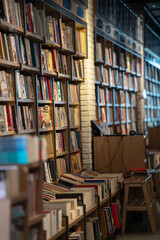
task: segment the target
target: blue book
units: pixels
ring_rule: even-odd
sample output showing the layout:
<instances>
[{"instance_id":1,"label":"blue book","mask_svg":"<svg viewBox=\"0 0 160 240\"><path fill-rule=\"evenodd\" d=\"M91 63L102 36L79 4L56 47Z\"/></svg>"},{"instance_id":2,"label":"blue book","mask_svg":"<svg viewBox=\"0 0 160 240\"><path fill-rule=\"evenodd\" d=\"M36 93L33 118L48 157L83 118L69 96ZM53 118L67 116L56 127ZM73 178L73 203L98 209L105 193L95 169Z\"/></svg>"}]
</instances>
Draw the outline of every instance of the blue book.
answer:
<instances>
[{"instance_id":1,"label":"blue book","mask_svg":"<svg viewBox=\"0 0 160 240\"><path fill-rule=\"evenodd\" d=\"M9 151L11 152L0 152L0 164L28 164L29 160L28 162L28 152L26 151L13 151L15 152Z\"/></svg>"},{"instance_id":2,"label":"blue book","mask_svg":"<svg viewBox=\"0 0 160 240\"><path fill-rule=\"evenodd\" d=\"M2 137L0 139L0 152L10 151L14 151L25 150L27 151L27 145L28 147L27 138L24 136L20 136L16 137L4 137L6 138Z\"/></svg>"}]
</instances>

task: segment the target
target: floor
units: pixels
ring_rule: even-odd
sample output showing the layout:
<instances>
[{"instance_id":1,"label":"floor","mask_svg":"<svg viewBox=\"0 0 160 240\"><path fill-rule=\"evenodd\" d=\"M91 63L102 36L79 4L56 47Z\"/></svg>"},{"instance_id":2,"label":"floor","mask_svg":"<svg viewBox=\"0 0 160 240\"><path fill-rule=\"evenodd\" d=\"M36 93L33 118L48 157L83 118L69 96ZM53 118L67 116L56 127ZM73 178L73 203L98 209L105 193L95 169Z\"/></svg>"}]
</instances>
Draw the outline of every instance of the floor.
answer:
<instances>
[{"instance_id":1,"label":"floor","mask_svg":"<svg viewBox=\"0 0 160 240\"><path fill-rule=\"evenodd\" d=\"M155 234L149 233L138 233L140 234L136 233L137 234L132 233L130 234L126 234L122 235L122 234L117 236L117 240L160 240L160 233Z\"/></svg>"}]
</instances>

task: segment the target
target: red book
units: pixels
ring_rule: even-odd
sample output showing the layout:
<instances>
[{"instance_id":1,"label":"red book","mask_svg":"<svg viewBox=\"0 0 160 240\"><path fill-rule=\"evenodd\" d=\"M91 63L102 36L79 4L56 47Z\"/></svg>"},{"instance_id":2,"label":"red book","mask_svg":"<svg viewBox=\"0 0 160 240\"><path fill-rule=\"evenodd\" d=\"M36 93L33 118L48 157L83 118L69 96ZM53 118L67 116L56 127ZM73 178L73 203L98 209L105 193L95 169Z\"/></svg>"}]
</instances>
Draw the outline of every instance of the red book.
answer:
<instances>
[{"instance_id":1,"label":"red book","mask_svg":"<svg viewBox=\"0 0 160 240\"><path fill-rule=\"evenodd\" d=\"M56 72L59 72L59 68L58 63L57 53L56 49L52 49L52 53L53 65Z\"/></svg>"},{"instance_id":2,"label":"red book","mask_svg":"<svg viewBox=\"0 0 160 240\"><path fill-rule=\"evenodd\" d=\"M7 116L8 128L9 131L13 131L13 123L12 114L11 107L12 106L8 105L6 107Z\"/></svg>"},{"instance_id":3,"label":"red book","mask_svg":"<svg viewBox=\"0 0 160 240\"><path fill-rule=\"evenodd\" d=\"M112 203L112 214L114 221L115 225L115 229L119 229L120 227L118 216L117 210L116 203Z\"/></svg>"},{"instance_id":4,"label":"red book","mask_svg":"<svg viewBox=\"0 0 160 240\"><path fill-rule=\"evenodd\" d=\"M39 128L42 128L42 118L41 107L38 107L39 119Z\"/></svg>"},{"instance_id":5,"label":"red book","mask_svg":"<svg viewBox=\"0 0 160 240\"><path fill-rule=\"evenodd\" d=\"M71 187L81 187L79 188L83 187L81 188L86 187L94 187L95 189L95 196L98 196L98 184L82 184L80 185L74 185Z\"/></svg>"},{"instance_id":6,"label":"red book","mask_svg":"<svg viewBox=\"0 0 160 240\"><path fill-rule=\"evenodd\" d=\"M31 8L30 4L31 3L27 4L27 8L29 19L29 24L30 32L33 32L33 28L31 14Z\"/></svg>"}]
</instances>

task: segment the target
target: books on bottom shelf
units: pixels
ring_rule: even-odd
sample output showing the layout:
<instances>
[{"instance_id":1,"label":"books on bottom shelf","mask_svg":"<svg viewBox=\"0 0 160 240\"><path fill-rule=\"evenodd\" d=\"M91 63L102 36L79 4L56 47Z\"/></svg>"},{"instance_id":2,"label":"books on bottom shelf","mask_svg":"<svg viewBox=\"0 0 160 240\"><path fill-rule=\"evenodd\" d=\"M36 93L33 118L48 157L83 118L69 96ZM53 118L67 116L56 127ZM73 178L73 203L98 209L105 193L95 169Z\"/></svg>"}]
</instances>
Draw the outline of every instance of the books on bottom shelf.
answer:
<instances>
[{"instance_id":1,"label":"books on bottom shelf","mask_svg":"<svg viewBox=\"0 0 160 240\"><path fill-rule=\"evenodd\" d=\"M100 240L101 239L101 235L100 230L99 221L97 217L93 217L95 218L87 218L86 227L87 240L94 239L92 240L96 239Z\"/></svg>"},{"instance_id":2,"label":"books on bottom shelf","mask_svg":"<svg viewBox=\"0 0 160 240\"><path fill-rule=\"evenodd\" d=\"M58 230L62 228L62 209L59 209L55 210L57 209L53 210L55 209L51 210L44 211L43 222L43 228L45 232L46 238L47 239L51 238L54 234L55 235Z\"/></svg>"},{"instance_id":3,"label":"books on bottom shelf","mask_svg":"<svg viewBox=\"0 0 160 240\"><path fill-rule=\"evenodd\" d=\"M40 160L44 160L43 161L47 159L46 152L46 143L44 138L40 140L39 141L39 137L35 136L24 135L22 136L14 136L10 137L0 138L0 147L1 145L0 152L0 164L26 164L30 163L37 162Z\"/></svg>"},{"instance_id":4,"label":"books on bottom shelf","mask_svg":"<svg viewBox=\"0 0 160 240\"><path fill-rule=\"evenodd\" d=\"M84 240L84 232L82 231L78 231L71 233L69 236L69 240Z\"/></svg>"}]
</instances>

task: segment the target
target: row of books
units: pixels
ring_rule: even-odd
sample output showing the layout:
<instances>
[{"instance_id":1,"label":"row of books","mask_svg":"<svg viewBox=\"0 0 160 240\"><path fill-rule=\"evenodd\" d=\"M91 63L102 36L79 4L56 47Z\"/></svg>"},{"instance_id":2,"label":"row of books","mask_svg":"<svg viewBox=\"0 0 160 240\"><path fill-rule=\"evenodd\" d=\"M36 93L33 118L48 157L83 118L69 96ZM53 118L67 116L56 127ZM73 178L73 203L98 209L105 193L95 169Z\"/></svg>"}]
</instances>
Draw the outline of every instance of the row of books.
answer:
<instances>
[{"instance_id":1,"label":"row of books","mask_svg":"<svg viewBox=\"0 0 160 240\"><path fill-rule=\"evenodd\" d=\"M35 128L34 124L34 120L33 111L32 107L28 106L20 106L22 105L18 106L18 117L19 121L18 122L19 126L19 130L30 130Z\"/></svg>"},{"instance_id":2,"label":"row of books","mask_svg":"<svg viewBox=\"0 0 160 240\"><path fill-rule=\"evenodd\" d=\"M67 127L67 117L65 107L55 107L55 113L56 127Z\"/></svg>"},{"instance_id":3,"label":"row of books","mask_svg":"<svg viewBox=\"0 0 160 240\"><path fill-rule=\"evenodd\" d=\"M53 99L52 94L52 89L53 83L52 79L45 77L38 77L37 81L38 89L38 99L41 100L51 100Z\"/></svg>"},{"instance_id":4,"label":"row of books","mask_svg":"<svg viewBox=\"0 0 160 240\"><path fill-rule=\"evenodd\" d=\"M57 132L56 135L56 151L57 155L61 154L66 151L66 144L64 136L64 133L62 132Z\"/></svg>"},{"instance_id":5,"label":"row of books","mask_svg":"<svg viewBox=\"0 0 160 240\"><path fill-rule=\"evenodd\" d=\"M79 59L81 60L77 60L73 59L72 61L73 71L73 76L79 78L84 78L83 65L83 60Z\"/></svg>"},{"instance_id":6,"label":"row of books","mask_svg":"<svg viewBox=\"0 0 160 240\"><path fill-rule=\"evenodd\" d=\"M43 137L46 141L46 145L48 159L51 155L54 155L54 149L53 138L53 134L51 133L46 133L48 134L42 135L40 136Z\"/></svg>"},{"instance_id":7,"label":"row of books","mask_svg":"<svg viewBox=\"0 0 160 240\"><path fill-rule=\"evenodd\" d=\"M77 85L69 84L69 101L70 103L74 103L77 102L78 104L79 100L79 86L76 84Z\"/></svg>"},{"instance_id":8,"label":"row of books","mask_svg":"<svg viewBox=\"0 0 160 240\"><path fill-rule=\"evenodd\" d=\"M52 42L60 44L62 43L62 36L61 31L62 33L61 26L61 19L52 17L53 16L47 16L46 19L47 25L46 23L47 29L46 27L47 31L47 38Z\"/></svg>"},{"instance_id":9,"label":"row of books","mask_svg":"<svg viewBox=\"0 0 160 240\"><path fill-rule=\"evenodd\" d=\"M13 82L12 76L11 74L5 71L0 71L0 97L4 97L9 98L13 97L13 89L12 80Z\"/></svg>"},{"instance_id":10,"label":"row of books","mask_svg":"<svg viewBox=\"0 0 160 240\"><path fill-rule=\"evenodd\" d=\"M67 48L73 50L73 28L68 25L64 22L62 22L62 40L63 48Z\"/></svg>"},{"instance_id":11,"label":"row of books","mask_svg":"<svg viewBox=\"0 0 160 240\"><path fill-rule=\"evenodd\" d=\"M7 136L4 138L0 138L0 143L1 147L0 152L0 164L25 164L37 162L42 161L46 161L47 157L46 152L46 143L45 138L43 138L33 135L35 136L27 135L23 135L19 136ZM11 196L16 196L20 194L19 181L19 173L18 175L16 171L15 174L11 176L10 185L11 187L14 183L13 190L10 194L14 194Z\"/></svg>"},{"instance_id":12,"label":"row of books","mask_svg":"<svg viewBox=\"0 0 160 240\"><path fill-rule=\"evenodd\" d=\"M32 80L31 76L23 75L19 73L21 72L17 71L16 74L17 85L18 93L18 98L21 99L34 99L34 92Z\"/></svg>"},{"instance_id":13,"label":"row of books","mask_svg":"<svg viewBox=\"0 0 160 240\"><path fill-rule=\"evenodd\" d=\"M43 215L43 227L45 234L45 239L49 239L55 235L57 231L61 229L62 227L62 209L54 209L56 210L48 209L48 208L44 210Z\"/></svg>"},{"instance_id":14,"label":"row of books","mask_svg":"<svg viewBox=\"0 0 160 240\"><path fill-rule=\"evenodd\" d=\"M99 102L101 103L105 103L106 102L105 95L106 97L105 90L106 89L100 88L99 88Z\"/></svg>"},{"instance_id":15,"label":"row of books","mask_svg":"<svg viewBox=\"0 0 160 240\"><path fill-rule=\"evenodd\" d=\"M7 105L0 105L0 132L2 132L15 131L17 128L16 113L15 106Z\"/></svg>"},{"instance_id":16,"label":"row of books","mask_svg":"<svg viewBox=\"0 0 160 240\"><path fill-rule=\"evenodd\" d=\"M96 60L98 60L102 61L103 60L102 49L102 43L100 42L96 42Z\"/></svg>"},{"instance_id":17,"label":"row of books","mask_svg":"<svg viewBox=\"0 0 160 240\"><path fill-rule=\"evenodd\" d=\"M31 3L25 3L25 9L26 19L27 31L31 32L32 33L36 34L40 36L45 36L46 34L46 30L44 22L44 11L43 9L39 9Z\"/></svg>"},{"instance_id":18,"label":"row of books","mask_svg":"<svg viewBox=\"0 0 160 240\"><path fill-rule=\"evenodd\" d=\"M69 108L69 112L70 120L69 118L70 122L70 124L71 128L73 126L79 126L80 122L79 115L79 108L75 107L71 107Z\"/></svg>"},{"instance_id":19,"label":"row of books","mask_svg":"<svg viewBox=\"0 0 160 240\"><path fill-rule=\"evenodd\" d=\"M39 127L40 129L44 128L44 129L48 128L52 128L53 127L51 115L51 111L50 106L46 105L44 106L40 106L38 107L39 119Z\"/></svg>"},{"instance_id":20,"label":"row of books","mask_svg":"<svg viewBox=\"0 0 160 240\"><path fill-rule=\"evenodd\" d=\"M86 41L86 36L85 29L83 30L76 30L76 50L81 53L86 54L87 54Z\"/></svg>"},{"instance_id":21,"label":"row of books","mask_svg":"<svg viewBox=\"0 0 160 240\"><path fill-rule=\"evenodd\" d=\"M59 81L55 81L54 84L54 93L55 101L65 101L63 87L63 83Z\"/></svg>"},{"instance_id":22,"label":"row of books","mask_svg":"<svg viewBox=\"0 0 160 240\"><path fill-rule=\"evenodd\" d=\"M70 150L72 151L76 151L76 150L81 148L81 140L80 131L71 131L70 134Z\"/></svg>"},{"instance_id":23,"label":"row of books","mask_svg":"<svg viewBox=\"0 0 160 240\"><path fill-rule=\"evenodd\" d=\"M73 173L78 173L82 170L82 166L81 153L79 152L77 153L75 153L71 155L71 168Z\"/></svg>"},{"instance_id":24,"label":"row of books","mask_svg":"<svg viewBox=\"0 0 160 240\"><path fill-rule=\"evenodd\" d=\"M15 1L16 0L12 0L12 2L10 1L4 0L0 3L2 4L1 7L3 9L4 15L4 19L5 21L14 25L18 27L22 27L22 18L20 6L20 3Z\"/></svg>"},{"instance_id":25,"label":"row of books","mask_svg":"<svg viewBox=\"0 0 160 240\"><path fill-rule=\"evenodd\" d=\"M49 71L53 72L54 71L59 72L58 61L57 55L57 51L54 49L51 50L43 49L41 51L42 62L42 66L44 71Z\"/></svg>"}]
</instances>

